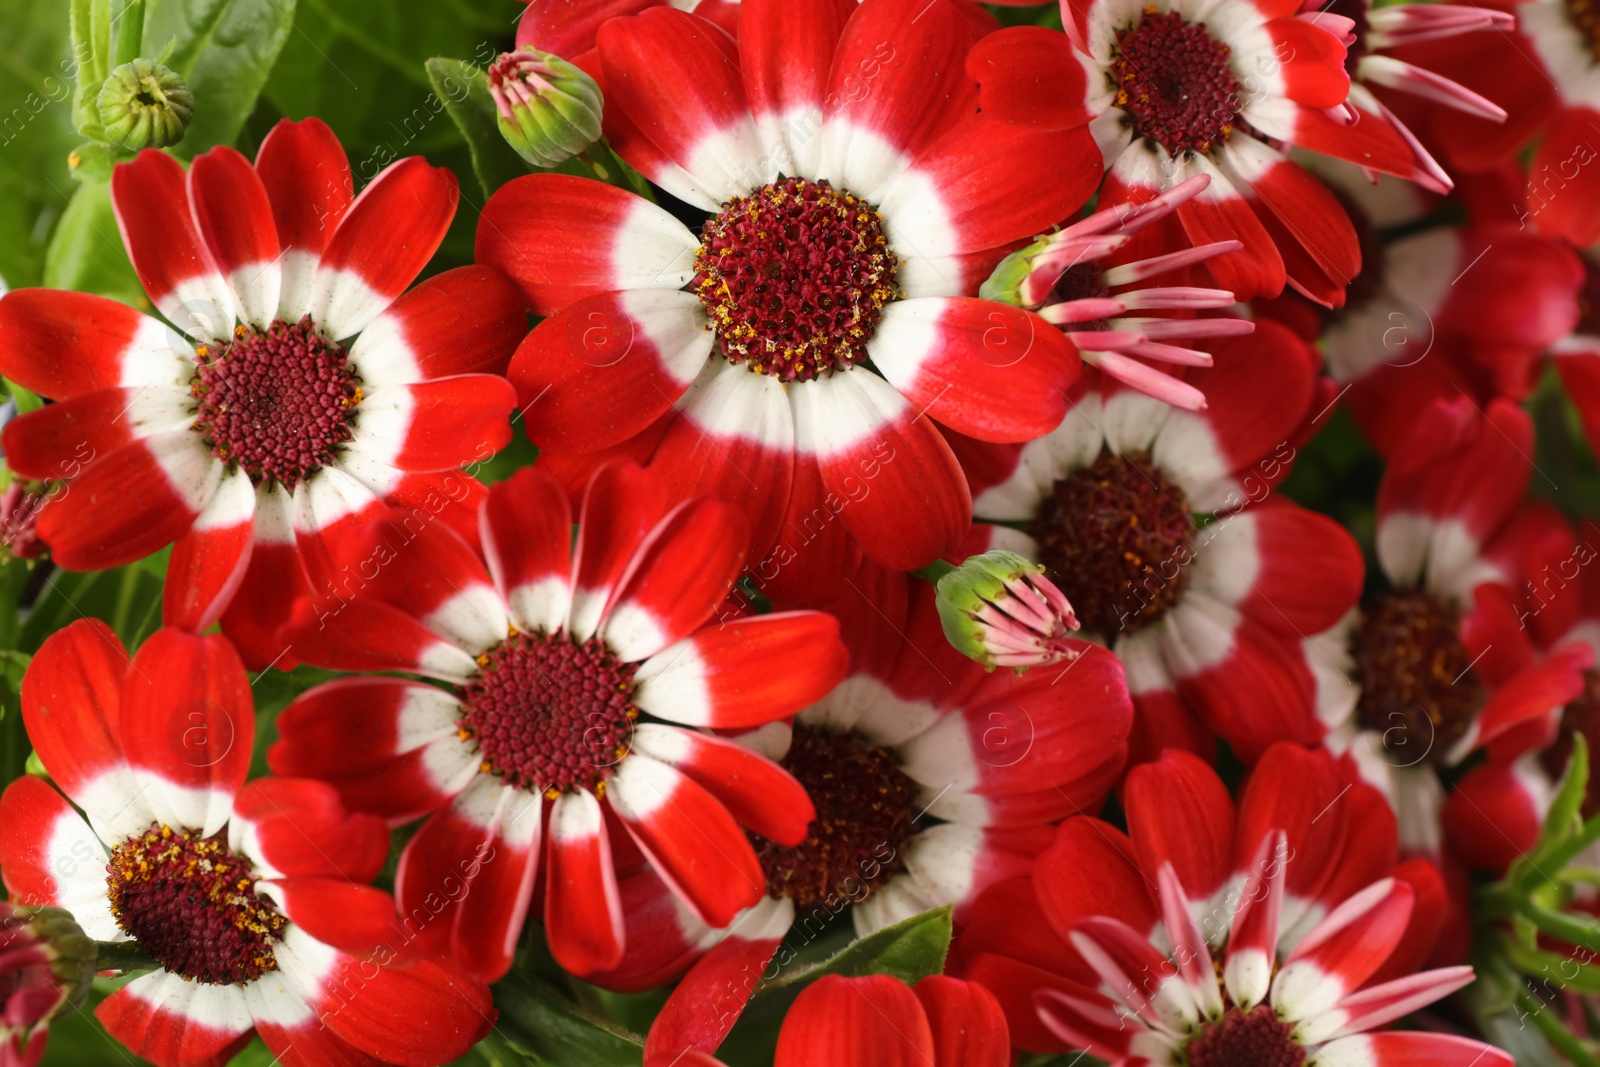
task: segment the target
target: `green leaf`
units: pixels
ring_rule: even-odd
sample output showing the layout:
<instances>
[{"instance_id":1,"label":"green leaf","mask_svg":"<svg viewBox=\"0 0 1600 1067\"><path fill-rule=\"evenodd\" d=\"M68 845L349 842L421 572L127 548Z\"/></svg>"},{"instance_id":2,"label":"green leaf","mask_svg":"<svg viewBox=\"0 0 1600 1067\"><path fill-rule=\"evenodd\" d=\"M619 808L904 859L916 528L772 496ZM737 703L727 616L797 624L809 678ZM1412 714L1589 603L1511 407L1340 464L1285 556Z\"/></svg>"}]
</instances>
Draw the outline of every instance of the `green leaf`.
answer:
<instances>
[{"instance_id":1,"label":"green leaf","mask_svg":"<svg viewBox=\"0 0 1600 1067\"><path fill-rule=\"evenodd\" d=\"M46 257L43 284L53 288L85 291L120 300L147 312L152 310L123 247L112 208L107 184L80 185L74 194L52 240Z\"/></svg>"},{"instance_id":2,"label":"green leaf","mask_svg":"<svg viewBox=\"0 0 1600 1067\"><path fill-rule=\"evenodd\" d=\"M779 969L777 981L763 981L717 1055L732 1067L751 1067L772 1062L781 1023L790 1006L807 986L826 975L859 976L882 973L911 984L943 970L953 931L951 907L945 907L914 916L853 943L820 965L784 976L796 957L796 951L786 941L770 965Z\"/></svg>"},{"instance_id":3,"label":"green leaf","mask_svg":"<svg viewBox=\"0 0 1600 1067\"><path fill-rule=\"evenodd\" d=\"M537 1062L559 1067L580 1063L588 1067L637 1067L642 1063L643 1043L639 1037L620 1030L584 1011L549 984L514 974L493 985L494 1001L500 1012L499 1028L517 1048L534 1057Z\"/></svg>"},{"instance_id":4,"label":"green leaf","mask_svg":"<svg viewBox=\"0 0 1600 1067\"><path fill-rule=\"evenodd\" d=\"M293 23L296 0L149 0L143 34L144 52L149 55L169 46L172 51L164 63L185 78L196 99L195 118L175 151L187 159L216 145L231 144L238 136L289 37Z\"/></svg>"},{"instance_id":5,"label":"green leaf","mask_svg":"<svg viewBox=\"0 0 1600 1067\"><path fill-rule=\"evenodd\" d=\"M488 90L487 78L482 69L460 60L436 57L427 61L426 70L434 91L465 140L470 151L474 172L486 198L508 181L529 173L527 165L502 137L497 124L497 111Z\"/></svg>"}]
</instances>

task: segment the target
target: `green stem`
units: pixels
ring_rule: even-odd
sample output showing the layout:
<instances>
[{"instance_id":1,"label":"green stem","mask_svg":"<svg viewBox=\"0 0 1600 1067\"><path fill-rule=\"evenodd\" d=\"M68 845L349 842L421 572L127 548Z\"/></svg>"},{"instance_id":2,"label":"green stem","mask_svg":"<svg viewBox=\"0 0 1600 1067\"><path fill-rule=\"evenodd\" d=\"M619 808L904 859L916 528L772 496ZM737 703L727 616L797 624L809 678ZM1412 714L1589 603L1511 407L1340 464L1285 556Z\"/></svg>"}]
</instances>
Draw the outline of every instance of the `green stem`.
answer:
<instances>
[{"instance_id":1,"label":"green stem","mask_svg":"<svg viewBox=\"0 0 1600 1067\"><path fill-rule=\"evenodd\" d=\"M126 642L130 636L127 631L128 616L131 610L140 581L140 570L137 564L124 567L121 577L112 622L112 630Z\"/></svg>"},{"instance_id":2,"label":"green stem","mask_svg":"<svg viewBox=\"0 0 1600 1067\"><path fill-rule=\"evenodd\" d=\"M1500 939L1501 953L1514 968L1525 975L1548 981L1583 994L1600 994L1600 967L1575 961L1569 957L1526 947L1508 934Z\"/></svg>"},{"instance_id":3,"label":"green stem","mask_svg":"<svg viewBox=\"0 0 1600 1067\"><path fill-rule=\"evenodd\" d=\"M97 971L107 970L125 972L152 969L160 965L151 958L133 941L126 942L96 942L97 953L95 966Z\"/></svg>"},{"instance_id":4,"label":"green stem","mask_svg":"<svg viewBox=\"0 0 1600 1067\"><path fill-rule=\"evenodd\" d=\"M1531 921L1541 932L1566 942L1586 948L1593 952L1600 952L1600 924L1592 920L1585 920L1566 913L1543 907L1528 901L1523 901L1518 910Z\"/></svg>"},{"instance_id":5,"label":"green stem","mask_svg":"<svg viewBox=\"0 0 1600 1067\"><path fill-rule=\"evenodd\" d=\"M918 577L936 584L939 579L957 569L955 566L943 560L937 560L932 563L913 573Z\"/></svg>"},{"instance_id":6,"label":"green stem","mask_svg":"<svg viewBox=\"0 0 1600 1067\"><path fill-rule=\"evenodd\" d=\"M117 21L114 67L130 62L140 56L142 48L142 39L145 14L145 0L127 0Z\"/></svg>"},{"instance_id":7,"label":"green stem","mask_svg":"<svg viewBox=\"0 0 1600 1067\"><path fill-rule=\"evenodd\" d=\"M1551 1045L1575 1067L1600 1067L1600 1061L1585 1042L1576 1037L1552 1012L1546 1010L1548 1005L1524 988L1518 993L1517 1000L1526 1017L1531 1019L1535 1026Z\"/></svg>"}]
</instances>

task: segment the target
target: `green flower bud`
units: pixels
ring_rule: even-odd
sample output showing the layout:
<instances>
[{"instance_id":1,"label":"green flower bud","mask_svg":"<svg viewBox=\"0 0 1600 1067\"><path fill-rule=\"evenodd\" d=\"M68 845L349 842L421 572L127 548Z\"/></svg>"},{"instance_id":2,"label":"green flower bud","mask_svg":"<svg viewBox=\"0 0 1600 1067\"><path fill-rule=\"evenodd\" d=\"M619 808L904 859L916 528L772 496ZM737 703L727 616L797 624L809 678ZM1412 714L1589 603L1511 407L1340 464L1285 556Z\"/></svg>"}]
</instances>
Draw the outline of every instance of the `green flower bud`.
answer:
<instances>
[{"instance_id":1,"label":"green flower bud","mask_svg":"<svg viewBox=\"0 0 1600 1067\"><path fill-rule=\"evenodd\" d=\"M548 169L565 162L593 145L601 137L602 94L596 82L579 68L553 54L529 47L501 55L488 67L489 90L497 108L499 129L508 143L532 166Z\"/></svg>"},{"instance_id":2,"label":"green flower bud","mask_svg":"<svg viewBox=\"0 0 1600 1067\"><path fill-rule=\"evenodd\" d=\"M19 907L0 901L0 957L6 961L0 973L0 1063L36 1063L43 1054L50 1021L82 1006L87 997L96 968L97 946L80 928L69 912L58 907Z\"/></svg>"},{"instance_id":3,"label":"green flower bud","mask_svg":"<svg viewBox=\"0 0 1600 1067\"><path fill-rule=\"evenodd\" d=\"M1044 575L1042 567L1013 552L997 550L974 556L938 579L936 605L946 638L956 650L990 669L1007 665L1020 673L1029 667L1074 660L1081 654L1081 646L1065 635L1080 626L1067 599Z\"/></svg>"},{"instance_id":4,"label":"green flower bud","mask_svg":"<svg viewBox=\"0 0 1600 1067\"><path fill-rule=\"evenodd\" d=\"M167 147L181 140L193 116L195 100L187 85L179 75L156 61L141 58L114 68L97 97L98 111L107 141L132 150Z\"/></svg>"}]
</instances>

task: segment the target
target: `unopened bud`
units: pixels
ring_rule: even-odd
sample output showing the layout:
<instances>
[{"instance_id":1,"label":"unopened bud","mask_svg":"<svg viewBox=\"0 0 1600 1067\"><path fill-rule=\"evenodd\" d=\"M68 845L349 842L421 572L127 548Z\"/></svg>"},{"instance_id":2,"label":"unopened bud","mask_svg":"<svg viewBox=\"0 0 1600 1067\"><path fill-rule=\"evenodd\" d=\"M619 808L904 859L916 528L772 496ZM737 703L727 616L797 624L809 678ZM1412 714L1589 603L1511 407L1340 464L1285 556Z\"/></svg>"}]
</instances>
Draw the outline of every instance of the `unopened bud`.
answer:
<instances>
[{"instance_id":1,"label":"unopened bud","mask_svg":"<svg viewBox=\"0 0 1600 1067\"><path fill-rule=\"evenodd\" d=\"M596 82L584 71L556 55L528 47L500 55L488 68L489 89L498 111L498 124L504 138L523 158L536 167L549 168L565 162L593 145L601 137L602 94Z\"/></svg>"},{"instance_id":2,"label":"unopened bud","mask_svg":"<svg viewBox=\"0 0 1600 1067\"><path fill-rule=\"evenodd\" d=\"M1066 596L1043 575L1043 568L1012 552L997 550L968 558L962 565L940 577L937 583L937 606L945 636L956 650L989 668L1012 667L1020 672L1030 667L1074 660L1081 654L1081 644L1066 636L1080 626Z\"/></svg>"},{"instance_id":3,"label":"unopened bud","mask_svg":"<svg viewBox=\"0 0 1600 1067\"><path fill-rule=\"evenodd\" d=\"M88 995L97 957L96 944L81 930L70 913L58 907L18 907L0 901L0 1063L31 1067L43 1057L49 1024L57 1015L81 1007Z\"/></svg>"},{"instance_id":4,"label":"unopened bud","mask_svg":"<svg viewBox=\"0 0 1600 1067\"><path fill-rule=\"evenodd\" d=\"M167 147L181 140L193 116L195 100L184 80L175 72L154 60L140 58L116 67L107 78L97 98L97 106L106 140L132 150Z\"/></svg>"}]
</instances>

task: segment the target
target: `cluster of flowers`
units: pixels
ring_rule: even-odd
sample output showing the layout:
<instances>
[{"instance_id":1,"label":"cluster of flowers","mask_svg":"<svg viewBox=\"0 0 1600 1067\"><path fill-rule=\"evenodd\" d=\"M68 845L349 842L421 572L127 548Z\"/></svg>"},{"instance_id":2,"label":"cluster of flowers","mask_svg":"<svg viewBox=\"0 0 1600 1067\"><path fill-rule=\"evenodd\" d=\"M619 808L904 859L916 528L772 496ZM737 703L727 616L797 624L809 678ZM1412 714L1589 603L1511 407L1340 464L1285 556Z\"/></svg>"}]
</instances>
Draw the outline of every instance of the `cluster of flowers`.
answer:
<instances>
[{"instance_id":1,"label":"cluster of flowers","mask_svg":"<svg viewBox=\"0 0 1600 1067\"><path fill-rule=\"evenodd\" d=\"M1584 0L1373 5L1367 0L1062 0L1061 28L1011 26L972 0L532 0L509 53L486 76L507 138L536 170L494 191L476 221L476 263L416 283L457 213L457 178L417 157L394 161L356 195L344 149L321 120L281 121L252 159L221 146L185 165L154 147L117 166L110 192L126 250L158 318L91 294L24 288L0 298L0 375L51 402L5 425L7 545L72 571L124 566L169 548L159 630L131 654L105 624L84 618L48 638L23 678L20 709L44 776L12 781L0 799L0 870L16 911L0 915L0 1064L37 1063L49 1019L80 1004L87 972L139 972L94 1009L111 1036L161 1067L223 1064L256 1035L286 1064L445 1064L494 1025L492 990L537 931L566 973L622 993L674 985L642 1045L645 1067L710 1064L750 999L841 914L861 937L943 907L956 927L943 975L828 977L804 986L775 1039L778 1065L1010 1064L1020 1050L1171 1067L1491 1067L1513 1058L1439 1015L1426 1030L1389 1026L1472 983L1472 888L1536 848L1569 758L1600 739L1600 534L1529 498L1535 428L1524 407L1549 361L1592 441L1600 441L1600 263L1578 250L1600 237L1600 14ZM1383 458L1371 573L1354 532L1275 491L1340 404ZM281 712L255 780L252 674L306 665L342 672ZM488 487L476 478L521 423L538 460ZM1554 960L1587 929L1568 917L1538 945ZM409 827L387 893L389 833Z\"/></svg>"}]
</instances>

